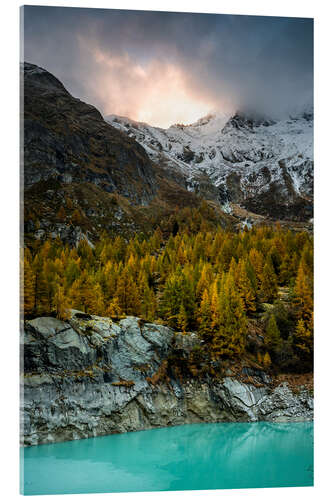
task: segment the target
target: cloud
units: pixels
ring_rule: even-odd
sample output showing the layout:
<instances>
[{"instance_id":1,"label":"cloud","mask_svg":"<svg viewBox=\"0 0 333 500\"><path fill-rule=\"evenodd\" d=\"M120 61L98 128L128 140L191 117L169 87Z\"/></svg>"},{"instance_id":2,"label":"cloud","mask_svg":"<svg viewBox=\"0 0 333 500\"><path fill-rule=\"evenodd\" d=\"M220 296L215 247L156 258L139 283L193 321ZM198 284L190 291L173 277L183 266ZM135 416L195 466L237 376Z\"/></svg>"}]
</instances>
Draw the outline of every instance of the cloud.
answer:
<instances>
[{"instance_id":1,"label":"cloud","mask_svg":"<svg viewBox=\"0 0 333 500\"><path fill-rule=\"evenodd\" d=\"M164 60L152 59L145 63L139 63L127 53L120 54L108 52L104 53L102 48L97 45L96 41L79 36L79 43L81 51L90 62L89 73L94 75L86 84L86 90L91 99L98 102L99 107L103 110L105 115L114 114L130 117L138 121L143 121L156 126L167 127L172 123L191 123L199 117L208 113L216 106L216 102L205 97L204 93L199 94L192 90L185 72L180 66Z\"/></svg>"},{"instance_id":2,"label":"cloud","mask_svg":"<svg viewBox=\"0 0 333 500\"><path fill-rule=\"evenodd\" d=\"M46 68L57 76L73 95L93 104L104 114L120 114L161 126L166 126L176 122L190 123L213 109L252 109L276 115L312 101L313 91L313 23L311 19L195 14L184 14L135 11L42 7L28 7L24 9L25 25L25 59Z\"/></svg>"}]
</instances>

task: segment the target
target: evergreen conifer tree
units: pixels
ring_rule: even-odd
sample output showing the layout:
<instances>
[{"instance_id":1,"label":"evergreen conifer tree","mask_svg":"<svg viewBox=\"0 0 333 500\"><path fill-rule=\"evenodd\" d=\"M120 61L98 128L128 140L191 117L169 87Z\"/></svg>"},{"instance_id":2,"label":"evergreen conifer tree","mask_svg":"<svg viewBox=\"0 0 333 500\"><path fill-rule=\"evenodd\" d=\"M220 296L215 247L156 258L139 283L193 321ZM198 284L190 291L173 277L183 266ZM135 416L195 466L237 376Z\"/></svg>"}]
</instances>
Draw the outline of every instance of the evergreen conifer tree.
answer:
<instances>
[{"instance_id":1,"label":"evergreen conifer tree","mask_svg":"<svg viewBox=\"0 0 333 500\"><path fill-rule=\"evenodd\" d=\"M212 350L214 358L223 357L238 356L244 353L247 328L247 322L243 302L237 291L232 273L228 273L223 280L221 294L221 325L218 331L214 332L214 336L212 342Z\"/></svg>"},{"instance_id":2,"label":"evergreen conifer tree","mask_svg":"<svg viewBox=\"0 0 333 500\"><path fill-rule=\"evenodd\" d=\"M263 302L273 302L277 298L278 294L277 278L270 258L268 258L265 263L261 277L261 284L259 293L260 297Z\"/></svg>"},{"instance_id":3,"label":"evergreen conifer tree","mask_svg":"<svg viewBox=\"0 0 333 500\"><path fill-rule=\"evenodd\" d=\"M211 342L212 338L212 330L211 326L212 322L211 311L211 305L209 296L207 288L203 293L198 313L197 321L199 326L198 330L199 334L203 340L207 343L207 342Z\"/></svg>"},{"instance_id":4,"label":"evergreen conifer tree","mask_svg":"<svg viewBox=\"0 0 333 500\"><path fill-rule=\"evenodd\" d=\"M63 287L59 284L56 285L55 293L53 299L53 306L55 310L57 319L66 320L69 318L69 302L65 295Z\"/></svg>"},{"instance_id":5,"label":"evergreen conifer tree","mask_svg":"<svg viewBox=\"0 0 333 500\"><path fill-rule=\"evenodd\" d=\"M185 308L183 302L180 307L177 319L177 325L180 330L184 333L186 332L188 324L187 316Z\"/></svg>"},{"instance_id":6,"label":"evergreen conifer tree","mask_svg":"<svg viewBox=\"0 0 333 500\"><path fill-rule=\"evenodd\" d=\"M252 285L247 273L245 260L240 259L236 271L236 285L238 289L239 294L243 301L244 307L247 312L253 312L256 310L255 299L255 293L252 287Z\"/></svg>"},{"instance_id":7,"label":"evergreen conifer tree","mask_svg":"<svg viewBox=\"0 0 333 500\"><path fill-rule=\"evenodd\" d=\"M269 350L274 351L274 352L278 350L282 347L282 341L279 329L277 325L275 316L272 312L272 314L270 314L268 322L266 328L265 339L265 343Z\"/></svg>"}]
</instances>

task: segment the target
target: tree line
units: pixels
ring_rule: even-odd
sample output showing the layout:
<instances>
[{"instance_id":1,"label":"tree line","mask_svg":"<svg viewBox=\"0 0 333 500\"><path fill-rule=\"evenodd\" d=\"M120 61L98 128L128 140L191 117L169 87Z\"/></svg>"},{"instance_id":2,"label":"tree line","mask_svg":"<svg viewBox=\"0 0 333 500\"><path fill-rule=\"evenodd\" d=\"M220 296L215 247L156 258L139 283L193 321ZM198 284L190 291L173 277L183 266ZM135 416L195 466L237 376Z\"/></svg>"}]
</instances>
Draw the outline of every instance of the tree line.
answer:
<instances>
[{"instance_id":1,"label":"tree line","mask_svg":"<svg viewBox=\"0 0 333 500\"><path fill-rule=\"evenodd\" d=\"M289 347L299 356L312 356L313 332L313 237L305 232L295 232L277 227L257 227L236 233L219 228L199 231L195 234L184 227L165 239L159 227L149 238L139 234L128 240L121 236L103 238L92 248L84 239L73 249L59 239L37 242L34 247L24 249L24 297L22 301L26 317L53 315L66 320L68 308L102 316L119 317L126 315L138 316L150 322L161 322L182 332L197 331L209 349L212 358L242 356L247 347L248 322L262 314L265 321L265 349L257 355L265 357L265 363L270 365L271 359ZM285 298L281 302L281 293Z\"/></svg>"}]
</instances>

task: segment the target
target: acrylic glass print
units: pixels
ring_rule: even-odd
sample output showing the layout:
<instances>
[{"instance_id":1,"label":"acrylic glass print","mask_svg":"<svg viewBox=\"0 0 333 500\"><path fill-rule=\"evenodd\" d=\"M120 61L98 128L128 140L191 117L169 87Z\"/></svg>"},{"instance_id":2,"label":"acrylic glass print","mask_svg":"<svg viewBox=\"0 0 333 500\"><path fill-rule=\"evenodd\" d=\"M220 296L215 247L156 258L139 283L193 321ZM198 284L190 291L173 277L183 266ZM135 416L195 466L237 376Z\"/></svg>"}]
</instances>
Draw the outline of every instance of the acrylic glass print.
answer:
<instances>
[{"instance_id":1,"label":"acrylic glass print","mask_svg":"<svg viewBox=\"0 0 333 500\"><path fill-rule=\"evenodd\" d=\"M313 486L313 19L25 6L22 10L21 114L22 170L21 491L24 495Z\"/></svg>"}]
</instances>

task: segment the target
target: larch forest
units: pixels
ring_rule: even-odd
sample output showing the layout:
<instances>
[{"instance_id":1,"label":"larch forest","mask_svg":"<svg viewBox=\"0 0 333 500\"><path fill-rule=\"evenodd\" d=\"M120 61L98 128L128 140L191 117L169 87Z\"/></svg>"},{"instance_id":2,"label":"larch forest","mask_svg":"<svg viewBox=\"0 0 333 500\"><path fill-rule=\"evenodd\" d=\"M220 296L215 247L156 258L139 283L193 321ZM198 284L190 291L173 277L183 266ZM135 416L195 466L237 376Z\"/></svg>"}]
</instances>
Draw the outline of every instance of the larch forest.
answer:
<instances>
[{"instance_id":1,"label":"larch forest","mask_svg":"<svg viewBox=\"0 0 333 500\"><path fill-rule=\"evenodd\" d=\"M70 308L91 314L119 319L128 315L140 317L143 321L165 324L185 335L195 330L201 338L201 346L192 353L188 368L193 376L199 376L207 372L214 373L214 362L225 359L240 359L246 357L259 366L276 372L293 371L299 372L312 370L313 342L313 237L309 232L283 229L279 224L253 227L236 232L222 229L204 219L198 210L187 209L186 217L174 217L169 224L169 229L158 227L151 235L137 234L130 238L119 235L112 237L105 234L93 248L83 239L76 248L62 242L60 238L35 242L24 250L24 314L27 318L52 315L65 320ZM254 332L264 340L260 346L251 340Z\"/></svg>"}]
</instances>

